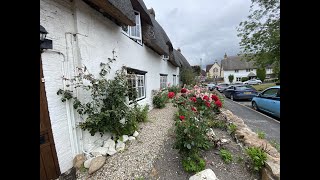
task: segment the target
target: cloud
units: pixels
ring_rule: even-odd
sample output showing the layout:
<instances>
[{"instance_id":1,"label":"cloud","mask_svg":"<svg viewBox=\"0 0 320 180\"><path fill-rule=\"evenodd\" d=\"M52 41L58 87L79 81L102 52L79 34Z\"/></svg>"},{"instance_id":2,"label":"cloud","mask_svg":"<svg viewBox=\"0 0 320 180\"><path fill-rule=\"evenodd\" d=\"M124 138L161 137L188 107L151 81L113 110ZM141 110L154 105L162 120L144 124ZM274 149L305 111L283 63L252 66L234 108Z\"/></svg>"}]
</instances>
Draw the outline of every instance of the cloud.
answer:
<instances>
[{"instance_id":1,"label":"cloud","mask_svg":"<svg viewBox=\"0 0 320 180\"><path fill-rule=\"evenodd\" d=\"M156 19L164 29L173 44L174 48L180 48L183 54L191 65L200 65L200 58L202 58L202 64L204 68L206 64L212 63L216 60L221 60L224 54L235 55L239 52L239 43L240 39L237 35L236 27L249 15L249 9L251 4L251 0L169 0L144 0L145 3L148 9L152 7L155 11Z\"/></svg>"}]
</instances>

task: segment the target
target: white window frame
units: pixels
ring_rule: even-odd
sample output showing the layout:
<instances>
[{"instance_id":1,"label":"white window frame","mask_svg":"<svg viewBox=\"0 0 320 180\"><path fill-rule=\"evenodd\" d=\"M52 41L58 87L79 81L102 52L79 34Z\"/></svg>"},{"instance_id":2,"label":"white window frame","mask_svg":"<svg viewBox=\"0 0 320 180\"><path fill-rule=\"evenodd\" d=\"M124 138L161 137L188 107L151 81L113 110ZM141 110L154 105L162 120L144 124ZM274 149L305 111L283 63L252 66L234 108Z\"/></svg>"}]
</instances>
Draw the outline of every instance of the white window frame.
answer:
<instances>
[{"instance_id":1,"label":"white window frame","mask_svg":"<svg viewBox=\"0 0 320 180\"><path fill-rule=\"evenodd\" d=\"M236 77L236 81L237 81L241 81L242 77ZM238 80L238 79L239 79L240 80Z\"/></svg>"},{"instance_id":2,"label":"white window frame","mask_svg":"<svg viewBox=\"0 0 320 180\"><path fill-rule=\"evenodd\" d=\"M167 86L167 75L160 75L160 89L166 88ZM164 80L165 78L165 82Z\"/></svg>"},{"instance_id":3,"label":"white window frame","mask_svg":"<svg viewBox=\"0 0 320 180\"><path fill-rule=\"evenodd\" d=\"M132 87L136 89L137 95L137 99L136 97L135 101L138 101L145 98L146 96L146 90L145 75L141 74L128 74L130 79L131 79L131 81L133 76L135 80L135 87ZM143 89L142 90L141 93L142 91L142 96L139 95L139 88ZM143 80L142 81L142 85L139 86L139 79ZM134 100L129 100L129 104L130 103Z\"/></svg>"},{"instance_id":4,"label":"white window frame","mask_svg":"<svg viewBox=\"0 0 320 180\"><path fill-rule=\"evenodd\" d=\"M136 26L127 26L127 31L124 31L122 28L122 32L129 37L136 41L138 44L143 45L142 42L142 30L141 23L140 12L136 11L134 11L135 13L135 20ZM133 29L135 29L135 31L139 30L139 36L133 35L132 34Z\"/></svg>"},{"instance_id":5,"label":"white window frame","mask_svg":"<svg viewBox=\"0 0 320 180\"><path fill-rule=\"evenodd\" d=\"M161 59L165 61L169 60L169 56L167 55L163 55L162 54Z\"/></svg>"},{"instance_id":6,"label":"white window frame","mask_svg":"<svg viewBox=\"0 0 320 180\"><path fill-rule=\"evenodd\" d=\"M173 75L173 86L177 85L176 82L176 75Z\"/></svg>"},{"instance_id":7,"label":"white window frame","mask_svg":"<svg viewBox=\"0 0 320 180\"><path fill-rule=\"evenodd\" d=\"M235 70L235 73L238 73L239 71L240 70Z\"/></svg>"}]
</instances>

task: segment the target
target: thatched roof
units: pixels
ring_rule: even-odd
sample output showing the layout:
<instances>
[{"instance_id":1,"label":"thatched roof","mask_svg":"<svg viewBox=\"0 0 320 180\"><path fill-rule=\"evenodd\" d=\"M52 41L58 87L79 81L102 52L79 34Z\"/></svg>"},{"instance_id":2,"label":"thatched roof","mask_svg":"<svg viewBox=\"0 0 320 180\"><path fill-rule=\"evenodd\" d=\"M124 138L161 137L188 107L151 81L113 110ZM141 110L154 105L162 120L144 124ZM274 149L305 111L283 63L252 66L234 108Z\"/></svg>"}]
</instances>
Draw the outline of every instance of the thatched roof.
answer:
<instances>
[{"instance_id":1,"label":"thatched roof","mask_svg":"<svg viewBox=\"0 0 320 180\"><path fill-rule=\"evenodd\" d=\"M255 77L257 75L255 73L251 72L246 76L249 77Z\"/></svg>"},{"instance_id":2,"label":"thatched roof","mask_svg":"<svg viewBox=\"0 0 320 180\"><path fill-rule=\"evenodd\" d=\"M206 71L202 69L201 70L201 74L202 76L206 76Z\"/></svg>"},{"instance_id":3,"label":"thatched roof","mask_svg":"<svg viewBox=\"0 0 320 180\"><path fill-rule=\"evenodd\" d=\"M235 70L252 69L257 68L253 63L252 61L247 62L246 60L241 60L241 57L239 56L229 56L224 59L221 60L221 65L223 68L223 70Z\"/></svg>"},{"instance_id":4,"label":"thatched roof","mask_svg":"<svg viewBox=\"0 0 320 180\"><path fill-rule=\"evenodd\" d=\"M175 49L173 49L174 58L176 62L180 62L181 67L191 68L191 66L184 56L179 51Z\"/></svg>"},{"instance_id":5,"label":"thatched roof","mask_svg":"<svg viewBox=\"0 0 320 180\"><path fill-rule=\"evenodd\" d=\"M208 64L210 65L206 65L206 72L210 72L209 71L214 64Z\"/></svg>"},{"instance_id":6,"label":"thatched roof","mask_svg":"<svg viewBox=\"0 0 320 180\"><path fill-rule=\"evenodd\" d=\"M149 24L150 25L152 25L152 22L150 16L148 12L148 10L144 2L142 1L144 0L131 0L131 3L133 7L133 9L140 12L140 16L142 20L142 22L145 22Z\"/></svg>"},{"instance_id":7,"label":"thatched roof","mask_svg":"<svg viewBox=\"0 0 320 180\"><path fill-rule=\"evenodd\" d=\"M170 47L166 44L171 44L171 43L168 37L161 26L149 12L150 16L153 26L146 24L142 25L142 31L143 39L143 43L152 49L157 53L160 55L170 55L169 48Z\"/></svg>"},{"instance_id":8,"label":"thatched roof","mask_svg":"<svg viewBox=\"0 0 320 180\"><path fill-rule=\"evenodd\" d=\"M85 2L89 5L94 9L111 19L113 20L114 19L119 22L126 25L133 26L135 25L135 17L133 8L130 0L120 0L122 1L116 0L82 0Z\"/></svg>"}]
</instances>

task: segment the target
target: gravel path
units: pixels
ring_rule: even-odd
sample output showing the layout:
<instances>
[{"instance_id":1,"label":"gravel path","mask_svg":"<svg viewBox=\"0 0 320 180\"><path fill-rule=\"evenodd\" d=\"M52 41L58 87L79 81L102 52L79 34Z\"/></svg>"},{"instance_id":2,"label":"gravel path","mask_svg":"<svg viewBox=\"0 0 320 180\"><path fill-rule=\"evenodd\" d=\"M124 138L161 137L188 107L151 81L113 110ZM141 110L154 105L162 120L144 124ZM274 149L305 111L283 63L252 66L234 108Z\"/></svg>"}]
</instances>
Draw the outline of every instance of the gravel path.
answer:
<instances>
[{"instance_id":1,"label":"gravel path","mask_svg":"<svg viewBox=\"0 0 320 180\"><path fill-rule=\"evenodd\" d=\"M152 168L155 158L159 155L160 151L164 145L164 142L169 138L168 131L174 124L173 117L176 110L170 102L164 109L152 109L148 114L148 120L151 122L141 123L138 132L140 133L136 140L126 144L126 149L123 153L118 153L112 156L108 156L105 164L102 168L92 175L90 176L86 174L80 174L77 179L96 179L121 180L128 179L133 180L139 177L147 177Z\"/></svg>"}]
</instances>

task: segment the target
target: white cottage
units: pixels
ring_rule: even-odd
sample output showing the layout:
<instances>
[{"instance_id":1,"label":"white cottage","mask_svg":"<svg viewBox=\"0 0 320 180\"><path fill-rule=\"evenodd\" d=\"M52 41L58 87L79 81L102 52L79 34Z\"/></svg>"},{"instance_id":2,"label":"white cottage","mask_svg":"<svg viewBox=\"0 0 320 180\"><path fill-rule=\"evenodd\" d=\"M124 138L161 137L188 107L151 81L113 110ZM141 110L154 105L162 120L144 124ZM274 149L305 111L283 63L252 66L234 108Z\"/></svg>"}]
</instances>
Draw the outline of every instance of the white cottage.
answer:
<instances>
[{"instance_id":1,"label":"white cottage","mask_svg":"<svg viewBox=\"0 0 320 180\"><path fill-rule=\"evenodd\" d=\"M99 135L93 136L77 127L80 120L73 108L71 102L62 102L57 94L58 89L68 89L62 77L69 78L75 76L76 68L85 65L92 74L97 75L100 70L100 63L105 62L112 57L114 49L116 60L112 65L111 79L114 75L115 71L124 66L132 73L136 74L135 78L143 82L139 87L141 93L138 94L139 104L148 104L152 106L151 91L164 86L169 83L174 84L179 83L179 67L188 66L188 62L179 51L175 50L170 40L161 26L156 20L154 9L148 10L142 0L72 0L40 0L40 24L48 33L46 39L52 42L52 48L40 50L41 77L40 84L41 88L40 101L41 105L40 112L40 149L41 179L57 178L60 174L65 172L73 166L73 159L75 155L90 149L95 142L105 138ZM79 98L83 98L81 93L77 93Z\"/></svg>"}]
</instances>

